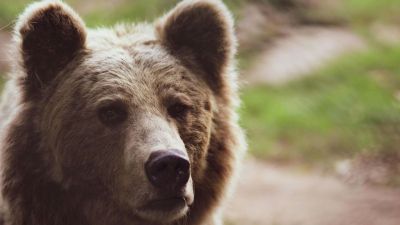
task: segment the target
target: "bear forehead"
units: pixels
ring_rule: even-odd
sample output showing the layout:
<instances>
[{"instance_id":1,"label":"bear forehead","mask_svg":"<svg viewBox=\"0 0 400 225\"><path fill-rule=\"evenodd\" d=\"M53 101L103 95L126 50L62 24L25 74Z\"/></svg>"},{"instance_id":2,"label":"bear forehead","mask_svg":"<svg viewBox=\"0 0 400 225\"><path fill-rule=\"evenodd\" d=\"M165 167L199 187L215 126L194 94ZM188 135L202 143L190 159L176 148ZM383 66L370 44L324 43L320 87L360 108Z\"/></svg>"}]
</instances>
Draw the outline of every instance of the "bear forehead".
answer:
<instances>
[{"instance_id":1,"label":"bear forehead","mask_svg":"<svg viewBox=\"0 0 400 225\"><path fill-rule=\"evenodd\" d=\"M191 95L205 89L204 82L200 79L190 70L182 65L180 61L169 53L151 34L145 33L137 33L137 29L131 28L131 30L124 30L125 34L120 30L111 29L112 35L107 34L104 29L94 31L89 35L88 40L87 48L83 56L78 60L69 65L63 73L68 77L62 85L67 88L73 87L74 92L85 98L94 99L111 98L115 97L129 99L138 103L151 101L151 98L159 98L163 96L171 96L178 93L184 93Z\"/></svg>"},{"instance_id":2,"label":"bear forehead","mask_svg":"<svg viewBox=\"0 0 400 225\"><path fill-rule=\"evenodd\" d=\"M157 40L154 28L153 26L145 23L138 24L119 24L109 28L87 29L87 37L86 44L89 48L104 49L108 49L115 46L126 47L139 44L139 45L145 43L149 41L153 41Z\"/></svg>"}]
</instances>

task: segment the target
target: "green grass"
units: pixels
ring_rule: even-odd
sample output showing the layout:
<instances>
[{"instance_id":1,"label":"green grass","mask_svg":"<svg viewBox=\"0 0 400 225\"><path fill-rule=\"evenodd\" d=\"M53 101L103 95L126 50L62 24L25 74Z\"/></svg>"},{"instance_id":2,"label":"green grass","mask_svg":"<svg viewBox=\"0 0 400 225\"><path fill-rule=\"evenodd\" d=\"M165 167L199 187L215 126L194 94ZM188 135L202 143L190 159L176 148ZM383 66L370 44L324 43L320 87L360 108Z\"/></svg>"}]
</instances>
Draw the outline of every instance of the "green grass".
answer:
<instances>
[{"instance_id":1,"label":"green grass","mask_svg":"<svg viewBox=\"0 0 400 225\"><path fill-rule=\"evenodd\" d=\"M316 10L302 11L306 16L318 20L330 20L347 21L354 24L363 25L376 21L393 22L400 23L400 1L396 0L344 0L339 3L331 6ZM91 4L92 8L85 13L84 17L90 26L103 25L109 25L121 21L129 21L146 20L151 21L157 16L164 12L176 4L180 0L125 0L119 1L111 7L99 7L95 0L91 0L87 5ZM27 0L4 0L0 2L0 26L4 26L15 20L16 16L23 10L26 5L33 1ZM284 7L296 7L297 4L293 1L288 0L284 1L280 0L260 0L259 3L269 3L279 8ZM248 4L251 0L226 0L224 1L235 14L242 8L244 4ZM76 0L65 0L80 12L82 7L82 1Z\"/></svg>"},{"instance_id":2,"label":"green grass","mask_svg":"<svg viewBox=\"0 0 400 225\"><path fill-rule=\"evenodd\" d=\"M338 12L344 17L348 19L347 20L362 24L364 24L376 21L389 22L395 22L400 23L400 1L396 0L345 0L340 7Z\"/></svg>"},{"instance_id":3,"label":"green grass","mask_svg":"<svg viewBox=\"0 0 400 225\"><path fill-rule=\"evenodd\" d=\"M130 21L139 21L146 20L151 21L176 4L180 0L136 0L132 1L126 0L116 4L111 7L104 7L98 6L95 0L91 0L90 4L93 6L82 14L86 22L89 26L110 25L117 23L115 22ZM2 27L14 22L18 14L20 14L29 3L34 2L31 0L5 0L0 2L0 26ZM82 11L82 2L78 0L65 0L65 2L69 4L79 12Z\"/></svg>"},{"instance_id":4,"label":"green grass","mask_svg":"<svg viewBox=\"0 0 400 225\"><path fill-rule=\"evenodd\" d=\"M3 88L4 84L4 82L2 74L0 74L0 95L1 97L1 92Z\"/></svg>"},{"instance_id":5,"label":"green grass","mask_svg":"<svg viewBox=\"0 0 400 225\"><path fill-rule=\"evenodd\" d=\"M26 5L29 1L25 0L16 0L10 1L6 0L4 1L0 1L0 28L2 28L13 23L14 22L16 17Z\"/></svg>"},{"instance_id":6,"label":"green grass","mask_svg":"<svg viewBox=\"0 0 400 225\"><path fill-rule=\"evenodd\" d=\"M65 0L65 2L69 4L80 13L81 13L85 21L89 27L113 25L118 22L123 22L146 21L151 22L156 18L164 13L178 3L181 0L123 0L110 7L99 6L95 0L89 0L87 4L91 4L91 8L82 13L82 1L76 0ZM0 2L0 27L3 27L13 23L17 17L29 3L34 2L31 0L4 0ZM229 7L235 11L239 8L243 0L230 0L225 1Z\"/></svg>"},{"instance_id":7,"label":"green grass","mask_svg":"<svg viewBox=\"0 0 400 225\"><path fill-rule=\"evenodd\" d=\"M243 90L242 124L247 130L251 152L260 157L278 160L298 160L310 162L323 162L340 158L349 157L362 152L371 152L389 153L396 150L400 143L400 102L395 96L400 90L400 47L390 47L378 46L366 52L347 56L311 76L280 87L262 86Z\"/></svg>"},{"instance_id":8,"label":"green grass","mask_svg":"<svg viewBox=\"0 0 400 225\"><path fill-rule=\"evenodd\" d=\"M137 0L135 1L126 1L126 3L118 6L110 10L108 9L101 9L95 10L83 16L86 22L89 26L112 25L118 22L129 21L145 21L152 22L156 18L164 13L169 9L173 7L180 0Z\"/></svg>"}]
</instances>

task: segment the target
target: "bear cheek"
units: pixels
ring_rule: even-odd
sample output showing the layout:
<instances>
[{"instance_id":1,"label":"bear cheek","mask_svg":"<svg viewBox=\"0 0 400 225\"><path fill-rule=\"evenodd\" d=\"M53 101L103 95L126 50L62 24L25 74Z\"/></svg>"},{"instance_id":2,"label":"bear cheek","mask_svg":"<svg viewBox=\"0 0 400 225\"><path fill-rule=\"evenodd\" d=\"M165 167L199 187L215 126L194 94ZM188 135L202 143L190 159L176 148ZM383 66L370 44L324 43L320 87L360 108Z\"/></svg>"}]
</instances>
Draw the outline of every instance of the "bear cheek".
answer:
<instances>
[{"instance_id":1,"label":"bear cheek","mask_svg":"<svg viewBox=\"0 0 400 225\"><path fill-rule=\"evenodd\" d=\"M87 126L82 127L82 122L79 129L71 128L64 136L62 143L57 144L60 146L58 153L63 175L70 182L77 183L77 185L90 184L96 185L96 183L106 186L113 185L118 177L119 172L123 166L123 134L119 132L111 133L103 128ZM72 181L69 179L75 179Z\"/></svg>"},{"instance_id":2,"label":"bear cheek","mask_svg":"<svg viewBox=\"0 0 400 225\"><path fill-rule=\"evenodd\" d=\"M196 116L189 117L188 125L184 124L179 124L179 132L187 150L191 163L191 169L192 175L194 180L198 180L202 177L205 170L207 164L206 160L210 138L211 132L211 125L212 121L210 113L204 110L195 112Z\"/></svg>"}]
</instances>

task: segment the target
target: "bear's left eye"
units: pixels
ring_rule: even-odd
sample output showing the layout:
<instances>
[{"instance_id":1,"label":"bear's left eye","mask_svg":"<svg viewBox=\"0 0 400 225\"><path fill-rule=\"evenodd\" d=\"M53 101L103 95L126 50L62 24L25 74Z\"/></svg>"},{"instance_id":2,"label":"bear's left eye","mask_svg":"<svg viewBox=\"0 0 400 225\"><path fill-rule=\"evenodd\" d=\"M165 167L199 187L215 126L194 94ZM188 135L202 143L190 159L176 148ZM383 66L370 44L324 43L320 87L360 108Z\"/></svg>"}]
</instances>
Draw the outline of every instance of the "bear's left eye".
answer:
<instances>
[{"instance_id":1,"label":"bear's left eye","mask_svg":"<svg viewBox=\"0 0 400 225\"><path fill-rule=\"evenodd\" d=\"M110 126L119 124L126 120L127 116L127 112L125 108L120 104L114 103L101 107L98 111L98 116L101 122L106 125Z\"/></svg>"},{"instance_id":2,"label":"bear's left eye","mask_svg":"<svg viewBox=\"0 0 400 225\"><path fill-rule=\"evenodd\" d=\"M168 113L171 117L176 118L182 118L186 116L190 108L191 107L187 105L182 103L176 103L168 107Z\"/></svg>"}]
</instances>

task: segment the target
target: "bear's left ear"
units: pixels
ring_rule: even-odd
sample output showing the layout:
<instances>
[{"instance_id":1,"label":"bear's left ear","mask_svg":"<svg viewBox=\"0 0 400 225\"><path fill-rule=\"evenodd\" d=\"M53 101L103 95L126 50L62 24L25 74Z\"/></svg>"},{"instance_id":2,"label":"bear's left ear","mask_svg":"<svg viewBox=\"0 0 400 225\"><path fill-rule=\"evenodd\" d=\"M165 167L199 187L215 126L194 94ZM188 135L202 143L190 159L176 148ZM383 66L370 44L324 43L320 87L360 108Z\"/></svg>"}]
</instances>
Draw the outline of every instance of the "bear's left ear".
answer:
<instances>
[{"instance_id":1,"label":"bear's left ear","mask_svg":"<svg viewBox=\"0 0 400 225\"><path fill-rule=\"evenodd\" d=\"M179 56L184 57L188 54L194 59L205 73L205 79L214 91L218 91L223 85L226 74L226 71L232 62L233 57L236 52L236 41L233 26L233 20L225 5L219 0L184 0L162 18L156 25L156 30L158 37L165 46L171 51Z\"/></svg>"},{"instance_id":2,"label":"bear's left ear","mask_svg":"<svg viewBox=\"0 0 400 225\"><path fill-rule=\"evenodd\" d=\"M86 37L86 29L84 24L80 18L70 7L58 0L36 2L29 6L19 18L15 32L15 38L21 55L22 65L27 75L25 79L26 84L31 88L41 89L46 85L50 83L61 70L76 54L80 50L84 48Z\"/></svg>"}]
</instances>

